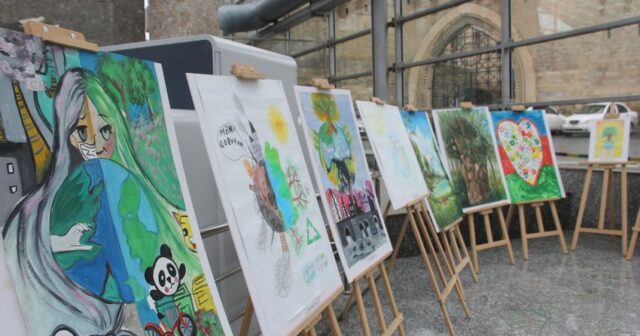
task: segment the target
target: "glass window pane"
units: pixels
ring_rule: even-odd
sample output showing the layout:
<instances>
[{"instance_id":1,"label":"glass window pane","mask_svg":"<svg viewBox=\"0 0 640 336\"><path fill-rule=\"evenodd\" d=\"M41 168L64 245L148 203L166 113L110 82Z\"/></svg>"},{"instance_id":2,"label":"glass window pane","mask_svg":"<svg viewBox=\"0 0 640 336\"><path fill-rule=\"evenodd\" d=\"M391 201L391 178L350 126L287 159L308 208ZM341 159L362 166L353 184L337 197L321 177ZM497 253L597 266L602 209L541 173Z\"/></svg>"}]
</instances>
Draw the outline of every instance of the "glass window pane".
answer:
<instances>
[{"instance_id":1,"label":"glass window pane","mask_svg":"<svg viewBox=\"0 0 640 336\"><path fill-rule=\"evenodd\" d=\"M314 17L292 28L290 32L289 53L292 54L299 52L324 43L328 40L328 19L324 16L320 16L318 17Z\"/></svg>"},{"instance_id":2,"label":"glass window pane","mask_svg":"<svg viewBox=\"0 0 640 336\"><path fill-rule=\"evenodd\" d=\"M336 70L338 76L359 73L372 70L372 56L371 35L366 35L337 45L336 48L337 59Z\"/></svg>"},{"instance_id":3,"label":"glass window pane","mask_svg":"<svg viewBox=\"0 0 640 336\"><path fill-rule=\"evenodd\" d=\"M296 58L296 60L298 67L298 83L305 84L310 82L312 78L329 78L329 59L328 57L329 53L327 49L322 49L322 50Z\"/></svg>"},{"instance_id":4,"label":"glass window pane","mask_svg":"<svg viewBox=\"0 0 640 336\"><path fill-rule=\"evenodd\" d=\"M371 28L371 21L370 0L357 0L355 1L350 1L343 5L336 8L336 37L342 37Z\"/></svg>"},{"instance_id":5,"label":"glass window pane","mask_svg":"<svg viewBox=\"0 0 640 336\"><path fill-rule=\"evenodd\" d=\"M550 0L512 0L512 35L515 40L524 39L572 30L585 27L640 15L640 1L621 0L615 1L591 0L570 1Z\"/></svg>"},{"instance_id":6,"label":"glass window pane","mask_svg":"<svg viewBox=\"0 0 640 336\"><path fill-rule=\"evenodd\" d=\"M372 76L368 76L364 77L336 82L336 87L338 88L351 90L353 100L370 100L373 95L373 80Z\"/></svg>"},{"instance_id":7,"label":"glass window pane","mask_svg":"<svg viewBox=\"0 0 640 336\"><path fill-rule=\"evenodd\" d=\"M608 31L604 31L515 49L514 60L525 66L515 68L515 86L526 93L525 101L552 101L574 99L637 95L640 82L640 57L640 38L638 27L634 25ZM638 107L629 106L633 109Z\"/></svg>"}]
</instances>

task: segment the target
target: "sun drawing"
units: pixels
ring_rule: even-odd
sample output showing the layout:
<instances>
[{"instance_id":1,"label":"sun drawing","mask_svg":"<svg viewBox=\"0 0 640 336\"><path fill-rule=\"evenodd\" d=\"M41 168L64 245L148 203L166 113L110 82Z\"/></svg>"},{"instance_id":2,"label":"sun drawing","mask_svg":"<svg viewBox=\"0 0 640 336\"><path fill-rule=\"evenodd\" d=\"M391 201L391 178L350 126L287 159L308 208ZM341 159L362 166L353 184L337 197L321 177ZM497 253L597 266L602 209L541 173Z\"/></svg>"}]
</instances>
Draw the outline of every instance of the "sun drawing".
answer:
<instances>
[{"instance_id":1,"label":"sun drawing","mask_svg":"<svg viewBox=\"0 0 640 336\"><path fill-rule=\"evenodd\" d=\"M268 117L269 123L274 134L277 140L283 143L287 141L289 136L288 127L283 115L279 108L274 105L271 105L268 110Z\"/></svg>"}]
</instances>

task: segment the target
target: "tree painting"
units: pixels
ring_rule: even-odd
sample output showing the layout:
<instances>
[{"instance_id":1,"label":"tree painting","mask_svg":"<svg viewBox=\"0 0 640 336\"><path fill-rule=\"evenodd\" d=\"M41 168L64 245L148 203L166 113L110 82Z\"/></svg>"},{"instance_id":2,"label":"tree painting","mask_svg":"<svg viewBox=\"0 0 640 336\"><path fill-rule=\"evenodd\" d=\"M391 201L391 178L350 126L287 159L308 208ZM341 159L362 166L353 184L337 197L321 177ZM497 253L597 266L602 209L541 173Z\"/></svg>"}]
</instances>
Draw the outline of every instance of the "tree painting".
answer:
<instances>
[{"instance_id":1,"label":"tree painting","mask_svg":"<svg viewBox=\"0 0 640 336\"><path fill-rule=\"evenodd\" d=\"M443 148L444 156L456 191L465 209L476 206L507 200L503 179L498 160L495 143L489 123L489 117L488 110L481 108L475 108L471 111L464 111L460 109L438 110L434 112L434 118L440 141Z\"/></svg>"}]
</instances>

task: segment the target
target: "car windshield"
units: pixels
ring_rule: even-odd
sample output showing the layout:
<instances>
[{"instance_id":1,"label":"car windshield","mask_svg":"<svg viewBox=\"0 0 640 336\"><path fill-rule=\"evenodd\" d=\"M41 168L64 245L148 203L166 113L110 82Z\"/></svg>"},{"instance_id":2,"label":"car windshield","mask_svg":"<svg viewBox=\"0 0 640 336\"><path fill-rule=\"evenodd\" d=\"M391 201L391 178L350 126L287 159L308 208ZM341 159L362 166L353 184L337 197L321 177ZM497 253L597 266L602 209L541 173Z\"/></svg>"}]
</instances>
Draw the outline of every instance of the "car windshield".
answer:
<instances>
[{"instance_id":1,"label":"car windshield","mask_svg":"<svg viewBox=\"0 0 640 336\"><path fill-rule=\"evenodd\" d=\"M601 113L605 106L603 105L587 105L577 112L577 114L597 114Z\"/></svg>"}]
</instances>

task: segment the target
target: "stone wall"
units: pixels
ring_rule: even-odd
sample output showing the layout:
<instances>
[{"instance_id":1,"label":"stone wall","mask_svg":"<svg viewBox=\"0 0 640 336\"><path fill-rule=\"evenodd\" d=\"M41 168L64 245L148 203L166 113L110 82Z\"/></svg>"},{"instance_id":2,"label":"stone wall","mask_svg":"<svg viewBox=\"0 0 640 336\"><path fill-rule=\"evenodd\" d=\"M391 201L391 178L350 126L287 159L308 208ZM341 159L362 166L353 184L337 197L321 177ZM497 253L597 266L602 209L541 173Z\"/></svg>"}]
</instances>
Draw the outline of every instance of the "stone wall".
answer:
<instances>
[{"instance_id":1,"label":"stone wall","mask_svg":"<svg viewBox=\"0 0 640 336\"><path fill-rule=\"evenodd\" d=\"M150 0L148 10L148 22L147 27L150 35L150 39L155 39L202 34L207 34L219 36L221 33L218 26L218 15L217 11L221 0Z\"/></svg>"},{"instance_id":2,"label":"stone wall","mask_svg":"<svg viewBox=\"0 0 640 336\"><path fill-rule=\"evenodd\" d=\"M84 33L86 39L101 45L110 45L144 40L145 23L144 6L144 0L59 0L55 1L37 0L0 0L0 22L7 23L15 22L21 19L41 16L45 17L46 23L57 24L63 27Z\"/></svg>"}]
</instances>

